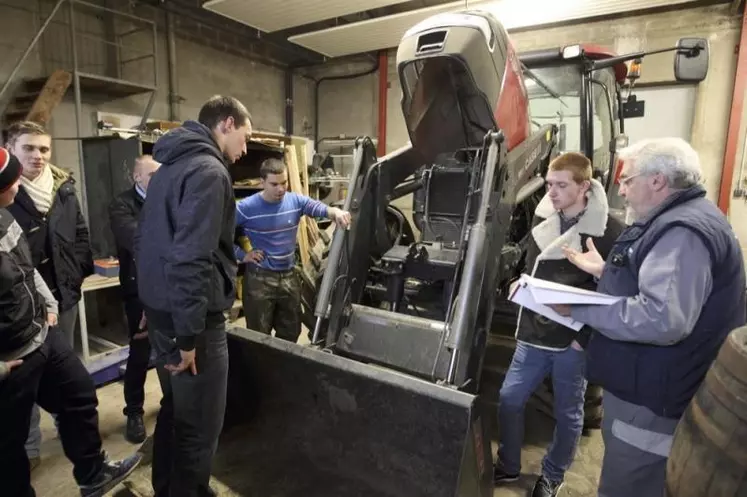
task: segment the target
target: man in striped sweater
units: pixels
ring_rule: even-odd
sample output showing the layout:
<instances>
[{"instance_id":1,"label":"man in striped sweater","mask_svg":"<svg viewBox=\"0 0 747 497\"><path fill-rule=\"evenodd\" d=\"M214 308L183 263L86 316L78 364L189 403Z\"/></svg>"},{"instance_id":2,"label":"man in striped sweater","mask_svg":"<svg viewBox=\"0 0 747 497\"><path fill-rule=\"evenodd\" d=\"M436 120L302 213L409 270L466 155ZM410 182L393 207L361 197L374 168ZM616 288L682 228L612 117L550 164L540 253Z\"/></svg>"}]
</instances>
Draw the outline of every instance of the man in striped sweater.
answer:
<instances>
[{"instance_id":1,"label":"man in striped sweater","mask_svg":"<svg viewBox=\"0 0 747 497\"><path fill-rule=\"evenodd\" d=\"M242 298L247 327L269 335L274 328L277 337L295 342L301 333L301 289L299 277L294 271L297 232L302 215L329 218L342 228L347 228L350 223L350 214L303 195L287 191L288 177L286 166L281 160L272 158L263 162L260 171L263 190L238 202L236 219L237 227L250 241L252 250L248 253L236 247L237 258L246 263Z\"/></svg>"}]
</instances>

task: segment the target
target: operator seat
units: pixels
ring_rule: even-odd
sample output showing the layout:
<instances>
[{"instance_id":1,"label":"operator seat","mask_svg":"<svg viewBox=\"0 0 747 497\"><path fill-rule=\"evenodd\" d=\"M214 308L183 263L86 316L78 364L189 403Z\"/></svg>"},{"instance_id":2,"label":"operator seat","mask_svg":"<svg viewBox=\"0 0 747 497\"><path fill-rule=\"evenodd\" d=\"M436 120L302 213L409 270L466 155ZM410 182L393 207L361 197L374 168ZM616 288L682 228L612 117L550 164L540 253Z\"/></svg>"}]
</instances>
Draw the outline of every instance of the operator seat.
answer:
<instances>
[{"instance_id":1,"label":"operator seat","mask_svg":"<svg viewBox=\"0 0 747 497\"><path fill-rule=\"evenodd\" d=\"M421 235L420 242L442 244L447 248L458 249L464 216L467 205L467 199L470 179L469 175L472 165L469 160L460 160L459 155L446 159L425 167L422 172L423 187L413 194L413 220ZM472 209L472 218L476 210Z\"/></svg>"}]
</instances>

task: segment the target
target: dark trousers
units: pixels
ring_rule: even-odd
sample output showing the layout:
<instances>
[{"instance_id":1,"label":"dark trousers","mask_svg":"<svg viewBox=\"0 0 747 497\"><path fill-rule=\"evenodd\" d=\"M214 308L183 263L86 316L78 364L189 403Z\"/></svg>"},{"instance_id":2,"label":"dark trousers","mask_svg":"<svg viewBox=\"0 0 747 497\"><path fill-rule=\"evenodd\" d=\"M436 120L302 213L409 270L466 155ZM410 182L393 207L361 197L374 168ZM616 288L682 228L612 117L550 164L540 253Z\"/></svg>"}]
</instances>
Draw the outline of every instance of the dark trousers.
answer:
<instances>
[{"instance_id":1,"label":"dark trousers","mask_svg":"<svg viewBox=\"0 0 747 497\"><path fill-rule=\"evenodd\" d=\"M56 416L59 434L65 455L73 464L73 475L78 484L84 484L97 476L103 464L102 444L98 429L97 399L95 387L89 373L68 344L65 335L58 330L51 329L43 345L24 358L20 366L12 370L9 376L0 382L0 473L1 495L9 497L32 497L36 495L31 485L29 463L24 446L29 430L31 410L35 402L48 412Z\"/></svg>"},{"instance_id":2,"label":"dark trousers","mask_svg":"<svg viewBox=\"0 0 747 497\"><path fill-rule=\"evenodd\" d=\"M247 328L269 335L274 328L277 337L294 342L298 341L301 331L301 288L299 275L293 269L279 272L267 270L248 264L244 273L242 303L246 321Z\"/></svg>"},{"instance_id":3,"label":"dark trousers","mask_svg":"<svg viewBox=\"0 0 747 497\"><path fill-rule=\"evenodd\" d=\"M124 306L128 325L129 337L129 352L124 379L124 391L125 405L124 412L125 416L136 415L143 415L144 397L144 385L146 380L151 351L150 341L147 336L143 338L134 338L135 335L141 332L139 325L142 316L143 306L137 297L129 296L124 299Z\"/></svg>"},{"instance_id":4,"label":"dark trousers","mask_svg":"<svg viewBox=\"0 0 747 497\"><path fill-rule=\"evenodd\" d=\"M188 370L174 376L163 367L166 363L177 365L180 361L180 354L172 337L173 331L156 329L149 319L149 334L152 346L157 354L157 370L163 394L154 434L152 481L156 497L200 497L213 495L209 487L213 459L224 420L228 371L228 351L225 324L208 327L196 339L196 361L197 375L193 375Z\"/></svg>"}]
</instances>

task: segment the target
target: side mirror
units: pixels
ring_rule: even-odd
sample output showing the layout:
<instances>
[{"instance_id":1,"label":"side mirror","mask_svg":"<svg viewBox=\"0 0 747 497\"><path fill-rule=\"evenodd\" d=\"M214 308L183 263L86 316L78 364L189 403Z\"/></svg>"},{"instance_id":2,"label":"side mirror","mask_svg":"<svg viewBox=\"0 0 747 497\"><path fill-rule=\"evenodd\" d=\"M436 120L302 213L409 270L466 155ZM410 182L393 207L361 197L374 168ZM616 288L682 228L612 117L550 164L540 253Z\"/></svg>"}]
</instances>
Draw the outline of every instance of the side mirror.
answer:
<instances>
[{"instance_id":1,"label":"side mirror","mask_svg":"<svg viewBox=\"0 0 747 497\"><path fill-rule=\"evenodd\" d=\"M681 38L677 44L677 49L674 61L674 72L677 80L683 82L693 82L697 83L703 81L708 73L709 63L709 45L707 40L703 38Z\"/></svg>"}]
</instances>

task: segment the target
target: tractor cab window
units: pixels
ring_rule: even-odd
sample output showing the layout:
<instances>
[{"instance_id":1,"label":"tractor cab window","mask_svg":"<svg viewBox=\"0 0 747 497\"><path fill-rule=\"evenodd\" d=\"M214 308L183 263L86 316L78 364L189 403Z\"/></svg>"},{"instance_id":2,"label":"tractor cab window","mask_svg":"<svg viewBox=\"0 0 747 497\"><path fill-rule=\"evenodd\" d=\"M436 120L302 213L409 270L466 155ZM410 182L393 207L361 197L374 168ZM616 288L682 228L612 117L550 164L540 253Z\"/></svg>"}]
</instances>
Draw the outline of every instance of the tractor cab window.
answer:
<instances>
[{"instance_id":1,"label":"tractor cab window","mask_svg":"<svg viewBox=\"0 0 747 497\"><path fill-rule=\"evenodd\" d=\"M582 80L582 75L579 67L574 65L537 68L525 72L525 84L529 100L530 120L534 131L547 124L556 124L559 128L560 144L560 152L576 151L581 153L581 113L580 96Z\"/></svg>"},{"instance_id":2,"label":"tractor cab window","mask_svg":"<svg viewBox=\"0 0 747 497\"><path fill-rule=\"evenodd\" d=\"M612 157L610 150L612 141L617 134L617 127L615 119L617 111L616 83L613 68L608 68L591 73L591 99L593 122L593 154L592 161L595 170L607 175Z\"/></svg>"},{"instance_id":3,"label":"tractor cab window","mask_svg":"<svg viewBox=\"0 0 747 497\"><path fill-rule=\"evenodd\" d=\"M559 152L575 151L586 154L592 161L595 171L606 175L611 160L610 143L616 135L617 125L614 118L617 114L616 85L612 68L594 72L591 77L589 102L591 122L586 124L582 118L582 112L585 106L581 99L583 80L582 68L575 64L532 68L525 72L525 80L529 101L531 123L534 130L548 124L556 124L559 128ZM581 137L585 127L590 124L592 128L591 142L583 150Z\"/></svg>"}]
</instances>

